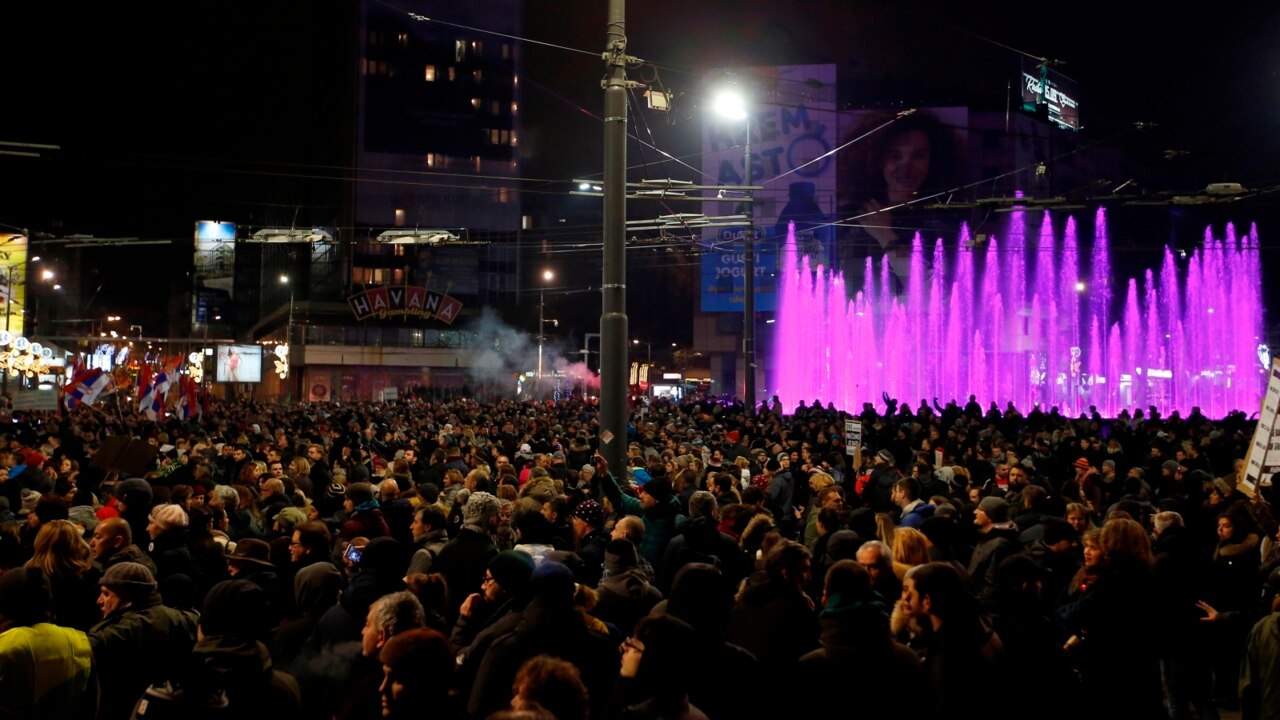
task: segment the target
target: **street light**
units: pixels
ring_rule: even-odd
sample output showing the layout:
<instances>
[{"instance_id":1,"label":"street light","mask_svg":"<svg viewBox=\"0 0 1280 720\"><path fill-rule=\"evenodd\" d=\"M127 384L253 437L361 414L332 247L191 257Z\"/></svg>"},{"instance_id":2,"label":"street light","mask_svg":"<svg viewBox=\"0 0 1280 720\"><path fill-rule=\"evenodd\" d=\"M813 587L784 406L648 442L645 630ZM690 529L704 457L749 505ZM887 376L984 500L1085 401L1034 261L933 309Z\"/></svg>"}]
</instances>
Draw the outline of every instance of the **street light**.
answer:
<instances>
[{"instance_id":1,"label":"street light","mask_svg":"<svg viewBox=\"0 0 1280 720\"><path fill-rule=\"evenodd\" d=\"M747 224L744 245L744 285L743 346L745 377L744 397L748 416L755 413L755 375L756 371L754 319L755 311L755 289L754 285L755 265L755 237L753 222L753 198L750 190L746 190L745 215ZM713 98L713 108L717 115L727 120L745 123L744 158L744 186L750 186L752 181L751 144L751 123L745 100L741 93L732 89L724 89Z\"/></svg>"},{"instance_id":2,"label":"street light","mask_svg":"<svg viewBox=\"0 0 1280 720\"><path fill-rule=\"evenodd\" d=\"M294 290L288 275L282 274L279 278L279 283L289 287L289 306L286 325L285 342L285 346L289 348L289 352L285 355L285 363L291 364L292 353L291 342L292 327L294 316ZM286 398L292 399L292 386L295 381L290 380L286 389Z\"/></svg>"},{"instance_id":3,"label":"street light","mask_svg":"<svg viewBox=\"0 0 1280 720\"><path fill-rule=\"evenodd\" d=\"M543 272L542 277L544 284L539 290L539 313L538 336L538 354L537 377L539 381L543 378L543 373L544 322L547 322L544 315L545 303L545 283L550 282L554 277L554 273L548 269ZM558 327L558 321L553 319L553 323Z\"/></svg>"},{"instance_id":4,"label":"street light","mask_svg":"<svg viewBox=\"0 0 1280 720\"><path fill-rule=\"evenodd\" d=\"M647 364L652 367L652 345L651 341L635 339L632 340L633 345L638 345L642 343L646 345L647 349Z\"/></svg>"}]
</instances>

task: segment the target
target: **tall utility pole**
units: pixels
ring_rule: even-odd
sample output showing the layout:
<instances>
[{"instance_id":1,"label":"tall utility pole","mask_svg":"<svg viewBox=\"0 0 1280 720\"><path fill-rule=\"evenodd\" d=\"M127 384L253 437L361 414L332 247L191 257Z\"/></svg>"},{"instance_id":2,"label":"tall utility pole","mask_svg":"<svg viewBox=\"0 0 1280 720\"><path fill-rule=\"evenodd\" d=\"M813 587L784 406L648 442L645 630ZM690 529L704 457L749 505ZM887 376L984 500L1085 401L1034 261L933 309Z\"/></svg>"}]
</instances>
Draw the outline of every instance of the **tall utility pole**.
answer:
<instances>
[{"instance_id":1,"label":"tall utility pole","mask_svg":"<svg viewBox=\"0 0 1280 720\"><path fill-rule=\"evenodd\" d=\"M746 216L746 236L744 244L744 286L743 345L745 380L744 397L747 415L754 416L756 403L755 310L755 232L753 222L753 197L749 189L744 212ZM744 186L750 186L752 178L751 139L751 122L749 112L745 122L746 134L744 144Z\"/></svg>"},{"instance_id":2,"label":"tall utility pole","mask_svg":"<svg viewBox=\"0 0 1280 720\"><path fill-rule=\"evenodd\" d=\"M603 262L601 338L600 452L614 473L623 473L627 439L628 404L627 399L627 352L628 322L625 306L626 282L626 258L625 254L627 98L625 16L625 0L609 0L604 58L607 68L605 80L603 208Z\"/></svg>"}]
</instances>

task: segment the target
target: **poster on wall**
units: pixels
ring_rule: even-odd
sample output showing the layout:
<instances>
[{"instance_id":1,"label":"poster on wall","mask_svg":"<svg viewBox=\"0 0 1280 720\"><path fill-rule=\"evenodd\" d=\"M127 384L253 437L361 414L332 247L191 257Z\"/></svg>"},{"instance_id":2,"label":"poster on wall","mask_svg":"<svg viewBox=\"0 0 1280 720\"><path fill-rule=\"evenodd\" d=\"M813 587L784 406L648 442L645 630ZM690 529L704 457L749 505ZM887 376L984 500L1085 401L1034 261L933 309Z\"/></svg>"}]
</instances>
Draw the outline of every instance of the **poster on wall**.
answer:
<instances>
[{"instance_id":1,"label":"poster on wall","mask_svg":"<svg viewBox=\"0 0 1280 720\"><path fill-rule=\"evenodd\" d=\"M218 345L216 352L216 381L221 383L228 382L255 383L261 382L261 377L263 350L261 346L249 344L245 345Z\"/></svg>"},{"instance_id":2,"label":"poster on wall","mask_svg":"<svg viewBox=\"0 0 1280 720\"><path fill-rule=\"evenodd\" d=\"M331 379L328 373L324 373L317 371L310 371L305 374L304 378L304 382L307 394L307 398L309 402L327 402L332 400L331 385Z\"/></svg>"}]
</instances>

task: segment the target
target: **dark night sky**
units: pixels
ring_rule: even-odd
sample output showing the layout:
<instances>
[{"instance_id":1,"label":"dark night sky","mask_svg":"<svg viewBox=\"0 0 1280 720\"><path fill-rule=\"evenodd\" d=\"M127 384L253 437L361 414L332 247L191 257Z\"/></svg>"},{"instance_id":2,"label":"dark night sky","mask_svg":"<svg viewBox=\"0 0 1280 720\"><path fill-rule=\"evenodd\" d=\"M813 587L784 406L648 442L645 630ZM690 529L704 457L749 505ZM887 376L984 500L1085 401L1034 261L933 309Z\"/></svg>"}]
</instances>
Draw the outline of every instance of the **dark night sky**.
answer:
<instances>
[{"instance_id":1,"label":"dark night sky","mask_svg":"<svg viewBox=\"0 0 1280 720\"><path fill-rule=\"evenodd\" d=\"M8 3L0 12L6 32L6 62L0 65L5 111L0 117L0 141L59 144L64 149L37 160L0 155L0 223L48 233L188 239L195 218L231 219L250 226L326 214L326 200L296 198L261 211L260 199L270 192L288 197L298 164L333 155L334 129L323 120L342 104L343 43L349 42L352 3L284 2L140 3L75 7L45 3ZM928 0L788 3L760 0L649 0L630 3L627 19L631 53L660 65L662 78L671 88L693 92L704 71L713 67L831 62L869 102L911 105L977 102L998 108L1019 60L1013 49L1066 62L1059 69L1078 81L1086 134L1110 138L1140 122L1157 124L1143 133L1126 132L1123 147L1154 168L1152 189L1191 189L1227 179L1253 187L1280 186L1280 44L1280 6L1253 2L1187 12L1167 7L1141 18L1113 3L959 3ZM566 179L599 172L602 98L598 57L527 45L524 148L527 176ZM187 261L178 251L154 246L118 251L89 270L101 273L100 303L133 306L157 314L153 277ZM529 0L526 36L597 54L604 46L606 1ZM680 129L650 119L658 142L679 145ZM1270 197L1250 202L1259 215L1276 205ZM1162 158L1165 150L1187 151L1170 166Z\"/></svg>"}]
</instances>

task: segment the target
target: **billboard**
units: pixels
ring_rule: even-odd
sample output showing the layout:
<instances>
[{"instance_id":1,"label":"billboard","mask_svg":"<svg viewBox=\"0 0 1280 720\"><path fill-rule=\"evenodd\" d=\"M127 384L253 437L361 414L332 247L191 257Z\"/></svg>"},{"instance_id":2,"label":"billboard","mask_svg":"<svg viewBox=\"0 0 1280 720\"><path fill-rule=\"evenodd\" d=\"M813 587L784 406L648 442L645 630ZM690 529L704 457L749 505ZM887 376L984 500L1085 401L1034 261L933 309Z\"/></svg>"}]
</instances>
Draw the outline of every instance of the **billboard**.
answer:
<instances>
[{"instance_id":1,"label":"billboard","mask_svg":"<svg viewBox=\"0 0 1280 720\"><path fill-rule=\"evenodd\" d=\"M751 95L746 122L703 117L703 174L718 184L763 186L753 194L752 210L755 245L755 307L758 312L775 311L778 246L785 241L788 222L796 222L798 246L813 264L829 264L834 255L833 231L827 223L835 219L836 159L833 152L837 141L836 73L834 64L755 68L739 71L741 89ZM746 226L734 228L710 228L704 231L701 267L701 309L705 312L742 312L744 301L744 269ZM712 217L739 211L730 203L704 203L703 213ZM750 131L751 168L749 182L745 170L745 143ZM724 78L724 72L708 77L708 86Z\"/></svg>"},{"instance_id":2,"label":"billboard","mask_svg":"<svg viewBox=\"0 0 1280 720\"><path fill-rule=\"evenodd\" d=\"M1023 58L1020 81L1022 105L1024 110L1035 112L1038 105L1046 106L1048 119L1062 128L1080 130L1080 125L1077 82L1058 72L1036 63L1027 58Z\"/></svg>"},{"instance_id":3,"label":"billboard","mask_svg":"<svg viewBox=\"0 0 1280 720\"><path fill-rule=\"evenodd\" d=\"M234 294L234 284L236 225L230 222L198 221L195 228L193 324L202 325L212 321L215 316L230 319Z\"/></svg>"},{"instance_id":4,"label":"billboard","mask_svg":"<svg viewBox=\"0 0 1280 720\"><path fill-rule=\"evenodd\" d=\"M4 302L5 314L3 329L14 335L25 335L24 322L24 310L26 306L26 279L28 259L28 237L20 234L0 234L0 301Z\"/></svg>"},{"instance_id":5,"label":"billboard","mask_svg":"<svg viewBox=\"0 0 1280 720\"><path fill-rule=\"evenodd\" d=\"M244 344L218 345L216 349L216 373L215 378L217 382L231 382L254 383L261 382L262 376L263 348L258 345Z\"/></svg>"}]
</instances>

